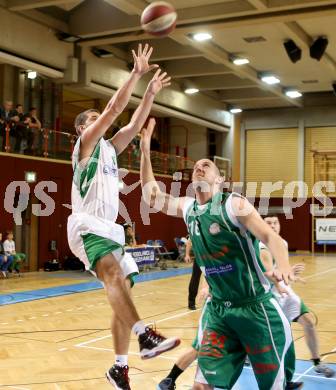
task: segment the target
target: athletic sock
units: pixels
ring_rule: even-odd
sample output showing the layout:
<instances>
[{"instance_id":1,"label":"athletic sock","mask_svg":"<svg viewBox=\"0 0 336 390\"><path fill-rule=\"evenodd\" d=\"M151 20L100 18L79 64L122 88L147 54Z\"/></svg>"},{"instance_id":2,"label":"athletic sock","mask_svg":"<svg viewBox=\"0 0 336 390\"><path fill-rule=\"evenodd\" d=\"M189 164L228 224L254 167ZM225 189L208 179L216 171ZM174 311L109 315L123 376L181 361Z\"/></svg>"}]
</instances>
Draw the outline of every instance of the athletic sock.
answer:
<instances>
[{"instance_id":1,"label":"athletic sock","mask_svg":"<svg viewBox=\"0 0 336 390\"><path fill-rule=\"evenodd\" d=\"M115 358L115 364L119 366L127 366L128 364L128 355L116 355Z\"/></svg>"},{"instance_id":2,"label":"athletic sock","mask_svg":"<svg viewBox=\"0 0 336 390\"><path fill-rule=\"evenodd\" d=\"M143 322L140 320L133 325L132 330L136 335L137 336L138 336L146 332L146 328Z\"/></svg>"},{"instance_id":3,"label":"athletic sock","mask_svg":"<svg viewBox=\"0 0 336 390\"><path fill-rule=\"evenodd\" d=\"M167 376L167 378L170 378L175 383L177 379L177 378L185 371L181 369L175 364L170 372Z\"/></svg>"},{"instance_id":4,"label":"athletic sock","mask_svg":"<svg viewBox=\"0 0 336 390\"><path fill-rule=\"evenodd\" d=\"M321 361L320 362L320 358L316 358L318 359L310 359L313 361L314 365L315 366L319 365Z\"/></svg>"}]
</instances>

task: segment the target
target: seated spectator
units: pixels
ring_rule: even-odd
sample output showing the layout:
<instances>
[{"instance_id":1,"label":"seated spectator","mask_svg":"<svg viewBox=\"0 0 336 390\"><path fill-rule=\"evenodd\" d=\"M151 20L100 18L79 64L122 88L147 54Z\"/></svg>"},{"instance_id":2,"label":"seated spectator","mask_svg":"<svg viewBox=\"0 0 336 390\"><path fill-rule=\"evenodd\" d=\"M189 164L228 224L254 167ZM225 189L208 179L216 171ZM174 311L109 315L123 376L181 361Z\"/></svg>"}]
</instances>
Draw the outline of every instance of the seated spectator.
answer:
<instances>
[{"instance_id":1,"label":"seated spectator","mask_svg":"<svg viewBox=\"0 0 336 390\"><path fill-rule=\"evenodd\" d=\"M28 126L29 127L28 131L27 140L27 153L30 154L38 154L38 150L41 146L41 142L42 138L41 135L41 131L40 131L42 126L40 121L37 117L37 111L36 107L31 107L28 114L27 115L30 119Z\"/></svg>"},{"instance_id":2,"label":"seated spectator","mask_svg":"<svg viewBox=\"0 0 336 390\"><path fill-rule=\"evenodd\" d=\"M3 244L6 257L7 256L13 256L13 262L10 267L9 270L17 273L20 274L20 269L22 265L26 258L26 255L23 253L17 253L15 247L15 242L13 239L13 232L8 230L7 234L7 238L4 242Z\"/></svg>"},{"instance_id":3,"label":"seated spectator","mask_svg":"<svg viewBox=\"0 0 336 390\"><path fill-rule=\"evenodd\" d=\"M8 100L9 101L5 101L3 107L0 107L0 150L4 151L5 150L6 138L6 126L9 125L11 129L10 134L10 138L11 150L14 149L15 143L16 141L14 132L12 130L15 126L15 122L11 119L15 116L15 112L13 109L13 102Z\"/></svg>"},{"instance_id":4,"label":"seated spectator","mask_svg":"<svg viewBox=\"0 0 336 390\"><path fill-rule=\"evenodd\" d=\"M125 242L126 246L128 246L133 247L137 245L136 239L135 238L135 234L133 230L131 225L126 225L125 228Z\"/></svg>"},{"instance_id":5,"label":"seated spectator","mask_svg":"<svg viewBox=\"0 0 336 390\"><path fill-rule=\"evenodd\" d=\"M2 275L6 278L8 275L8 270L14 260L13 256L7 256L5 253L3 244L2 239L2 233L0 233L0 271Z\"/></svg>"}]
</instances>

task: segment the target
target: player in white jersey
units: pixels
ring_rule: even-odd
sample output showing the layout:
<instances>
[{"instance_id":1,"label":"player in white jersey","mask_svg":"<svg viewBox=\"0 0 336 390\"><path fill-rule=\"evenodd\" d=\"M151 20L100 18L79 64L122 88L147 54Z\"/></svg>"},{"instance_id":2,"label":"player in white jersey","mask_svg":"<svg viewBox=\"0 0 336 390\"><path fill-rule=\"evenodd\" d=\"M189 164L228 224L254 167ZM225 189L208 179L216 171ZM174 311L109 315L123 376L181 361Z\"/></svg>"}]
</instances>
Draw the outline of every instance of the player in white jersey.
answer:
<instances>
[{"instance_id":1,"label":"player in white jersey","mask_svg":"<svg viewBox=\"0 0 336 390\"><path fill-rule=\"evenodd\" d=\"M110 304L114 312L111 329L116 357L116 362L106 374L108 380L117 390L130 390L128 374L127 358L131 328L138 337L141 358L146 359L154 357L177 346L181 341L176 338L166 339L151 328L146 327L141 320L131 299L130 290L133 275L138 273L138 269L132 257L124 252L125 237L123 228L115 223L118 215L119 191L117 157L142 128L149 114L156 94L163 88L170 85L170 78L159 69L149 83L139 106L134 113L129 124L119 130L110 141L103 138L104 134L125 108L140 77L157 66L148 64L152 50L146 43L144 50L140 44L137 55L133 50L134 67L128 79L111 99L101 114L96 110L88 110L78 115L75 121L75 127L79 137L74 149L73 158L74 176L72 186L72 213L68 221L68 239L71 250L85 264L86 268L94 272L103 283Z\"/></svg>"},{"instance_id":2,"label":"player in white jersey","mask_svg":"<svg viewBox=\"0 0 336 390\"><path fill-rule=\"evenodd\" d=\"M289 321L294 322L298 322L303 328L306 342L312 357L311 359L314 365L315 372L322 374L327 377L332 377L336 372L326 365L321 363L321 357L319 351L319 343L314 320L308 308L303 301L293 290L290 286L284 286L285 290L287 290L287 294L280 295L277 290L273 287L272 291L277 298L281 307ZM268 270L274 267L273 260L268 248L262 243L260 243L260 249L261 259L267 271ZM265 222L278 234L280 234L280 224L278 216L272 215L264 218ZM284 239L284 242L288 248L288 245Z\"/></svg>"}]
</instances>

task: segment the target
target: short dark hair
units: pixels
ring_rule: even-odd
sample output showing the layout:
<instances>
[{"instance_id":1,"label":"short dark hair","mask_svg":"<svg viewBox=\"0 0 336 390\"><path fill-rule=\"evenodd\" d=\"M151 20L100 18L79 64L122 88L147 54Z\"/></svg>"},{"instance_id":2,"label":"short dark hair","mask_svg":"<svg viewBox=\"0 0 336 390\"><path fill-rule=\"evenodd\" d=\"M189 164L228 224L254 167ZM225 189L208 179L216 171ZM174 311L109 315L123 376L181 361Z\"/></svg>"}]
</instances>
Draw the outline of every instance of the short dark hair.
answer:
<instances>
[{"instance_id":1,"label":"short dark hair","mask_svg":"<svg viewBox=\"0 0 336 390\"><path fill-rule=\"evenodd\" d=\"M74 126L78 135L79 135L78 128L80 126L84 125L87 119L88 114L92 112L100 113L99 110L95 109L90 109L86 110L77 115L74 122Z\"/></svg>"},{"instance_id":2,"label":"short dark hair","mask_svg":"<svg viewBox=\"0 0 336 390\"><path fill-rule=\"evenodd\" d=\"M264 219L267 218L278 218L279 220L279 215L275 213L271 213L267 214L265 217L264 215Z\"/></svg>"},{"instance_id":3,"label":"short dark hair","mask_svg":"<svg viewBox=\"0 0 336 390\"><path fill-rule=\"evenodd\" d=\"M37 110L37 108L35 107L31 107L30 106L29 111Z\"/></svg>"},{"instance_id":4,"label":"short dark hair","mask_svg":"<svg viewBox=\"0 0 336 390\"><path fill-rule=\"evenodd\" d=\"M16 104L16 108L21 107L22 107L22 104Z\"/></svg>"}]
</instances>

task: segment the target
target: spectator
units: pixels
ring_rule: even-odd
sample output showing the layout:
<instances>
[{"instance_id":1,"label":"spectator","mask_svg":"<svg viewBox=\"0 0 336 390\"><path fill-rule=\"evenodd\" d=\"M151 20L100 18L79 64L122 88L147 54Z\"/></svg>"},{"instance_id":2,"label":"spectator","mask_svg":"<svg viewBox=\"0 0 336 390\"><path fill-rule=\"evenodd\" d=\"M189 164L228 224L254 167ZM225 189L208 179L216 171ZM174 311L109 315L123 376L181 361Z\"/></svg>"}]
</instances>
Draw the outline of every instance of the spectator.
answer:
<instances>
[{"instance_id":1,"label":"spectator","mask_svg":"<svg viewBox=\"0 0 336 390\"><path fill-rule=\"evenodd\" d=\"M188 308L191 310L196 310L196 298L198 291L201 276L202 272L197 263L194 259L193 264L192 273L188 289L189 292L188 297ZM192 260L191 255L192 247L192 243L189 237L188 238L186 245L185 263L191 263Z\"/></svg>"},{"instance_id":2,"label":"spectator","mask_svg":"<svg viewBox=\"0 0 336 390\"><path fill-rule=\"evenodd\" d=\"M134 139L131 141L130 145L132 152L133 157L135 158L139 158L140 154L140 134L137 134Z\"/></svg>"},{"instance_id":3,"label":"spectator","mask_svg":"<svg viewBox=\"0 0 336 390\"><path fill-rule=\"evenodd\" d=\"M23 150L26 148L27 144L27 140L28 130L31 120L29 116L24 114L23 110L23 106L21 104L17 104L12 119L15 123L15 130L16 142L14 147L14 151L18 153L23 153Z\"/></svg>"},{"instance_id":4,"label":"spectator","mask_svg":"<svg viewBox=\"0 0 336 390\"><path fill-rule=\"evenodd\" d=\"M157 132L155 130L154 132L151 139L151 146L150 144L151 151L161 152L160 151L161 146L159 141Z\"/></svg>"},{"instance_id":5,"label":"spectator","mask_svg":"<svg viewBox=\"0 0 336 390\"><path fill-rule=\"evenodd\" d=\"M37 116L37 111L36 107L31 107L28 114L30 121L28 125L29 126L27 139L27 152L30 154L37 154L41 144L41 133L40 131L42 126L40 121Z\"/></svg>"},{"instance_id":6,"label":"spectator","mask_svg":"<svg viewBox=\"0 0 336 390\"><path fill-rule=\"evenodd\" d=\"M7 123L11 128L15 126L15 122L11 118L15 116L15 113L13 109L13 102L8 100L4 102L4 106L0 108L0 150L4 150L5 146L6 134L6 129ZM13 133L11 131L10 135L10 139L11 145L14 149L15 142L15 138Z\"/></svg>"},{"instance_id":7,"label":"spectator","mask_svg":"<svg viewBox=\"0 0 336 390\"><path fill-rule=\"evenodd\" d=\"M14 259L10 269L11 270L19 274L20 274L20 269L22 265L23 261L25 261L26 257L27 256L23 253L17 253L15 247L15 242L13 239L13 232L8 230L7 234L7 238L4 242L3 244L5 253L5 255L9 256L13 256Z\"/></svg>"},{"instance_id":8,"label":"spectator","mask_svg":"<svg viewBox=\"0 0 336 390\"><path fill-rule=\"evenodd\" d=\"M137 245L136 238L135 239L135 234L131 225L126 225L125 228L125 242L126 246L128 246L133 247Z\"/></svg>"},{"instance_id":9,"label":"spectator","mask_svg":"<svg viewBox=\"0 0 336 390\"><path fill-rule=\"evenodd\" d=\"M8 274L8 270L14 260L13 256L7 256L5 253L5 252L2 240L2 233L0 233L0 270L3 276L6 278Z\"/></svg>"}]
</instances>

